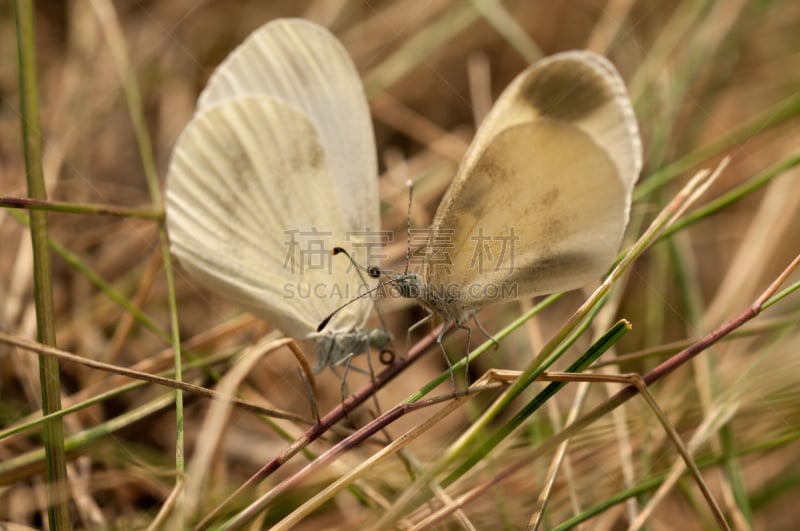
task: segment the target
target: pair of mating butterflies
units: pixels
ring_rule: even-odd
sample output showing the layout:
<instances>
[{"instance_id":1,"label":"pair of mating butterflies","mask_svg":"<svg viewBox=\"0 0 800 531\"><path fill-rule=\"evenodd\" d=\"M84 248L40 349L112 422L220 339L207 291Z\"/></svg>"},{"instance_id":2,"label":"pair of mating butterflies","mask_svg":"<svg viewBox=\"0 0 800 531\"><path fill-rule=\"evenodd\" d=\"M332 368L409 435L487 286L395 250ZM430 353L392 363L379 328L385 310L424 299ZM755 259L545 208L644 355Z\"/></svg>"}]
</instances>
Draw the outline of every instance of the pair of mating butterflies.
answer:
<instances>
[{"instance_id":1,"label":"pair of mating butterflies","mask_svg":"<svg viewBox=\"0 0 800 531\"><path fill-rule=\"evenodd\" d=\"M385 242L380 229L375 142L368 107L358 73L343 46L325 28L304 20L283 18L260 27L219 66L199 98L197 112L176 142L167 177L167 224L173 252L192 275L207 286L297 339L315 338L319 372L370 348L386 348L391 338L385 330L363 330L374 303L370 297L354 298L376 285L376 279L360 275L354 264L367 264ZM506 89L482 123L434 217L420 271L401 274L392 281L402 295L412 297L459 327L490 302L575 289L602 275L615 258L629 216L631 192L642 166L641 145L635 117L621 77L606 59L590 52L576 51L554 55L524 70ZM347 247L354 261L330 259L332 246ZM320 322L348 301L354 301L335 314L324 332L316 332ZM492 264L477 263L483 255L495 259Z\"/></svg>"}]
</instances>

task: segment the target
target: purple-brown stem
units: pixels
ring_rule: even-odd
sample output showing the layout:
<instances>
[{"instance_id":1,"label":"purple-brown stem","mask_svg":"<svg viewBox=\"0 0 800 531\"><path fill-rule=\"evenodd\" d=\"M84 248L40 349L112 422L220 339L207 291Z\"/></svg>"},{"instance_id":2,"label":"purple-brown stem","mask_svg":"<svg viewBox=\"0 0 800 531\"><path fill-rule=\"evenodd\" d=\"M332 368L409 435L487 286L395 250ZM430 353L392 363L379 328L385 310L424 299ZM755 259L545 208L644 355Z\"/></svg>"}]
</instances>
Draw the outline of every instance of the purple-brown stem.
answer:
<instances>
[{"instance_id":1,"label":"purple-brown stem","mask_svg":"<svg viewBox=\"0 0 800 531\"><path fill-rule=\"evenodd\" d=\"M300 451L323 434L346 415L357 407L404 370L428 348L435 340L439 333L441 327L438 327L409 349L408 355L397 359L363 388L349 397L326 415L316 424L310 427L304 434L289 445L286 449L276 456L238 488L200 522L194 529L206 529L224 507L243 492L269 476ZM336 448L346 441L351 441L349 448L361 442L353 443L351 437L366 432L367 428L379 421L378 429L389 424L394 418L387 421L387 414L395 415L392 410L374 420L367 425L339 443ZM375 431L369 431L370 436Z\"/></svg>"}]
</instances>

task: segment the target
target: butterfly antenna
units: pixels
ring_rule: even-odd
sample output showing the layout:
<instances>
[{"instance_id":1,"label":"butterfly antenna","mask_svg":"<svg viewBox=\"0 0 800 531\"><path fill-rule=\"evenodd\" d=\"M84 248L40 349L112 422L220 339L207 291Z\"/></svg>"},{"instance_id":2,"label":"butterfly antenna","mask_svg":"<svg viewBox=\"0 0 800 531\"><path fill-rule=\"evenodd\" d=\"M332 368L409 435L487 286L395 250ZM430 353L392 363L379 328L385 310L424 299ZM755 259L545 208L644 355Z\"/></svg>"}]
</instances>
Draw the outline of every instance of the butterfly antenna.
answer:
<instances>
[{"instance_id":1,"label":"butterfly antenna","mask_svg":"<svg viewBox=\"0 0 800 531\"><path fill-rule=\"evenodd\" d=\"M391 284L395 281L393 279L388 281L382 282L375 287L343 304L322 320L318 326L316 331L321 332L328 324L333 317L340 311L351 304L365 297L370 296L374 293L383 288L386 285Z\"/></svg>"},{"instance_id":2,"label":"butterfly antenna","mask_svg":"<svg viewBox=\"0 0 800 531\"><path fill-rule=\"evenodd\" d=\"M369 286L363 274L362 269L372 278L377 278L380 276L380 272L379 268L372 266L364 268L360 266L354 258L342 247L334 247L332 253L333 255L344 254L355 268L364 287L369 288ZM371 297L382 328L388 330L384 316L377 302L377 297ZM373 292L377 293L377 289ZM362 295L366 295L369 291Z\"/></svg>"},{"instance_id":3,"label":"butterfly antenna","mask_svg":"<svg viewBox=\"0 0 800 531\"><path fill-rule=\"evenodd\" d=\"M413 195L413 183L410 179L406 182L409 192L409 196L407 216L407 251L406 256L405 269L404 273L407 274L409 270L411 249L411 211Z\"/></svg>"},{"instance_id":4,"label":"butterfly antenna","mask_svg":"<svg viewBox=\"0 0 800 531\"><path fill-rule=\"evenodd\" d=\"M392 279L391 280L379 283L376 287L371 289L355 298L347 302L335 310L324 319L320 323L317 328L317 332L321 332L328 324L333 317L341 310L365 296L371 296L385 285L393 284L396 280ZM406 183L409 190L409 199L407 215L407 248L405 266L405 273L407 274L410 266L411 242L411 209L413 197L413 182L409 179ZM334 247L333 252L334 255L341 253L348 257L355 267L365 284L367 284L361 272L363 268L371 278L378 278L381 274L380 268L372 267L365 268L361 267L345 249L340 247ZM387 330L383 317L376 303L376 311L378 311L379 318L384 329Z\"/></svg>"}]
</instances>

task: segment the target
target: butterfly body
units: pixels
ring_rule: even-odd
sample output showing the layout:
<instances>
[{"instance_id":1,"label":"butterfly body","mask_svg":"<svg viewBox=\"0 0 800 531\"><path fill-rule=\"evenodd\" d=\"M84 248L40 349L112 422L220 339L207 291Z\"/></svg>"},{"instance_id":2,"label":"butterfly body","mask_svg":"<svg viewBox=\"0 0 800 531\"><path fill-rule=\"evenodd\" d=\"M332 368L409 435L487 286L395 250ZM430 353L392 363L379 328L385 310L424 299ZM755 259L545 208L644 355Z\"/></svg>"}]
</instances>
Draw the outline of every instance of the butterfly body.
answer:
<instances>
[{"instance_id":1,"label":"butterfly body","mask_svg":"<svg viewBox=\"0 0 800 531\"><path fill-rule=\"evenodd\" d=\"M372 349L382 352L387 351L392 341L392 337L385 329L377 328L371 330L355 329L348 331L337 331L321 333L315 337L315 350L318 363L313 369L316 374L328 367L333 368L349 363L356 354L366 352Z\"/></svg>"}]
</instances>

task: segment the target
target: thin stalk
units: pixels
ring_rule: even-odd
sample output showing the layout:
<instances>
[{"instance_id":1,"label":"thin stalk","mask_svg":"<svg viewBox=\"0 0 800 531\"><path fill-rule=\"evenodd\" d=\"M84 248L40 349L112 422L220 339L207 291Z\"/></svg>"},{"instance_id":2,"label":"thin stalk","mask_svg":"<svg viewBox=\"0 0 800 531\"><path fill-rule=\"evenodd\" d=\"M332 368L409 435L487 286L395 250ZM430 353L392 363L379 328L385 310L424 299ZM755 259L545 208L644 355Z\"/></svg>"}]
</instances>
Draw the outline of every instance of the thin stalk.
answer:
<instances>
[{"instance_id":1,"label":"thin stalk","mask_svg":"<svg viewBox=\"0 0 800 531\"><path fill-rule=\"evenodd\" d=\"M86 367L111 373L181 391L208 398L229 400L238 406L250 411L270 417L290 420L304 424L312 424L311 420L300 415L285 411L264 407L233 397L222 395L215 390L155 374L147 373L74 355L68 352L0 332L0 343L12 344L22 349L39 353L39 355L56 361L61 360L67 363L82 365ZM274 343L274 350L291 341L291 339L283 339Z\"/></svg>"},{"instance_id":2,"label":"thin stalk","mask_svg":"<svg viewBox=\"0 0 800 531\"><path fill-rule=\"evenodd\" d=\"M164 220L164 212L150 209L88 203L75 203L18 197L0 197L0 206L11 208L80 214L87 215L106 215L120 217L126 217L157 220Z\"/></svg>"},{"instance_id":3,"label":"thin stalk","mask_svg":"<svg viewBox=\"0 0 800 531\"><path fill-rule=\"evenodd\" d=\"M587 508L584 512L569 519L553 527L553 531L563 531L576 528L581 524L588 521L627 499L651 492L655 490L668 479L668 474L662 474L641 482L633 487L609 497L594 506ZM790 438L778 438L763 444L752 446L737 452L735 457L740 458L783 447L789 442L797 440L797 435ZM698 460L697 465L701 470L720 466L727 457L722 455ZM682 473L688 475L688 469Z\"/></svg>"},{"instance_id":4,"label":"thin stalk","mask_svg":"<svg viewBox=\"0 0 800 531\"><path fill-rule=\"evenodd\" d=\"M91 444L103 440L110 440L111 436L123 430L131 430L136 424L163 412L174 403L174 393L169 393L157 397L138 407L125 412L101 424L93 426L66 438L63 443L65 454L69 454L71 460L78 455L89 455L88 449ZM13 466L6 462L2 462L3 474L3 486L27 479L33 474L39 473L41 469L40 463L44 457L44 449L38 448L13 458ZM71 529L69 520L65 529Z\"/></svg>"},{"instance_id":5,"label":"thin stalk","mask_svg":"<svg viewBox=\"0 0 800 531\"><path fill-rule=\"evenodd\" d=\"M665 239L677 232L728 207L734 203L748 196L753 192L767 185L774 179L800 164L800 152L777 164L754 178L750 179L733 189L709 202L686 216L667 229L660 239Z\"/></svg>"},{"instance_id":6,"label":"thin stalk","mask_svg":"<svg viewBox=\"0 0 800 531\"><path fill-rule=\"evenodd\" d=\"M480 15L471 2L456 2L427 26L416 33L400 48L373 70L367 74L363 82L365 93L370 100L382 93L428 57L441 48L443 44L447 42L466 29L479 19Z\"/></svg>"},{"instance_id":7,"label":"thin stalk","mask_svg":"<svg viewBox=\"0 0 800 531\"><path fill-rule=\"evenodd\" d=\"M666 184L687 171L703 162L732 148L759 134L800 115L800 91L799 91L727 135L721 137L717 140L686 155L655 172L634 189L633 200L635 202L649 195L656 189Z\"/></svg>"},{"instance_id":8,"label":"thin stalk","mask_svg":"<svg viewBox=\"0 0 800 531\"><path fill-rule=\"evenodd\" d=\"M479 462L521 425L528 418L565 386L567 382L553 382L547 386L539 393L497 431L482 442L477 450L473 451L462 463L441 482L442 486L447 487L461 477ZM567 368L566 373L579 373L585 370L625 334L632 326L626 321L621 321L617 323L581 356ZM554 362L560 356L561 349L552 356ZM543 373L543 369L536 374L537 378ZM552 363L546 362L542 366L548 366ZM575 333L574 336L578 336L582 330ZM587 322L591 321L591 317Z\"/></svg>"},{"instance_id":9,"label":"thin stalk","mask_svg":"<svg viewBox=\"0 0 800 531\"><path fill-rule=\"evenodd\" d=\"M34 8L32 0L16 0L14 6L17 39L21 106L21 122L28 191L29 197L40 200L47 199L43 168L43 156L40 118L34 30ZM37 337L43 344L56 345L50 262L47 234L47 213L40 211L30 211L30 220L33 258L34 291L37 326ZM71 529L69 506L70 495L68 489L63 427L61 419L57 418L45 423L43 433L47 470L48 523L51 529ZM57 361L41 356L39 360L43 415L61 410L59 367Z\"/></svg>"},{"instance_id":10,"label":"thin stalk","mask_svg":"<svg viewBox=\"0 0 800 531\"><path fill-rule=\"evenodd\" d=\"M440 331L438 327L409 350L408 354L403 358L397 360L376 376L375 380L345 400L306 431L302 436L297 439L265 465L212 510L195 526L196 530L207 529L233 501L265 479L307 446L325 433L335 424L389 382L422 355L434 341ZM386 419L388 414L395 415L394 410L383 414L379 419ZM314 461L315 466L320 466L320 461ZM379 423L379 428L385 427ZM361 433L364 428L355 433Z\"/></svg>"},{"instance_id":11,"label":"thin stalk","mask_svg":"<svg viewBox=\"0 0 800 531\"><path fill-rule=\"evenodd\" d=\"M122 29L113 4L108 0L90 0L99 19L121 79L124 94L134 128L148 188L154 208L158 211L164 210L153 153L143 107L142 98L136 78L135 71L130 62ZM176 302L172 269L169 252L169 241L164 223L162 218L159 228L160 247L163 256L170 311L171 340L175 355L175 377L178 381L182 380L182 362ZM176 469L179 475L178 482L185 469L183 397L182 391L176 389L175 398L176 420L176 449L175 453ZM183 503L179 502L177 507L182 508Z\"/></svg>"},{"instance_id":12,"label":"thin stalk","mask_svg":"<svg viewBox=\"0 0 800 531\"><path fill-rule=\"evenodd\" d=\"M77 255L52 238L48 236L48 244L59 257L96 287L111 300L134 317L139 324L152 332L166 342L170 342L170 336L155 323L148 315L135 305L123 294L110 285L92 269ZM9 214L25 226L30 227L30 220L19 213L10 210Z\"/></svg>"}]
</instances>

